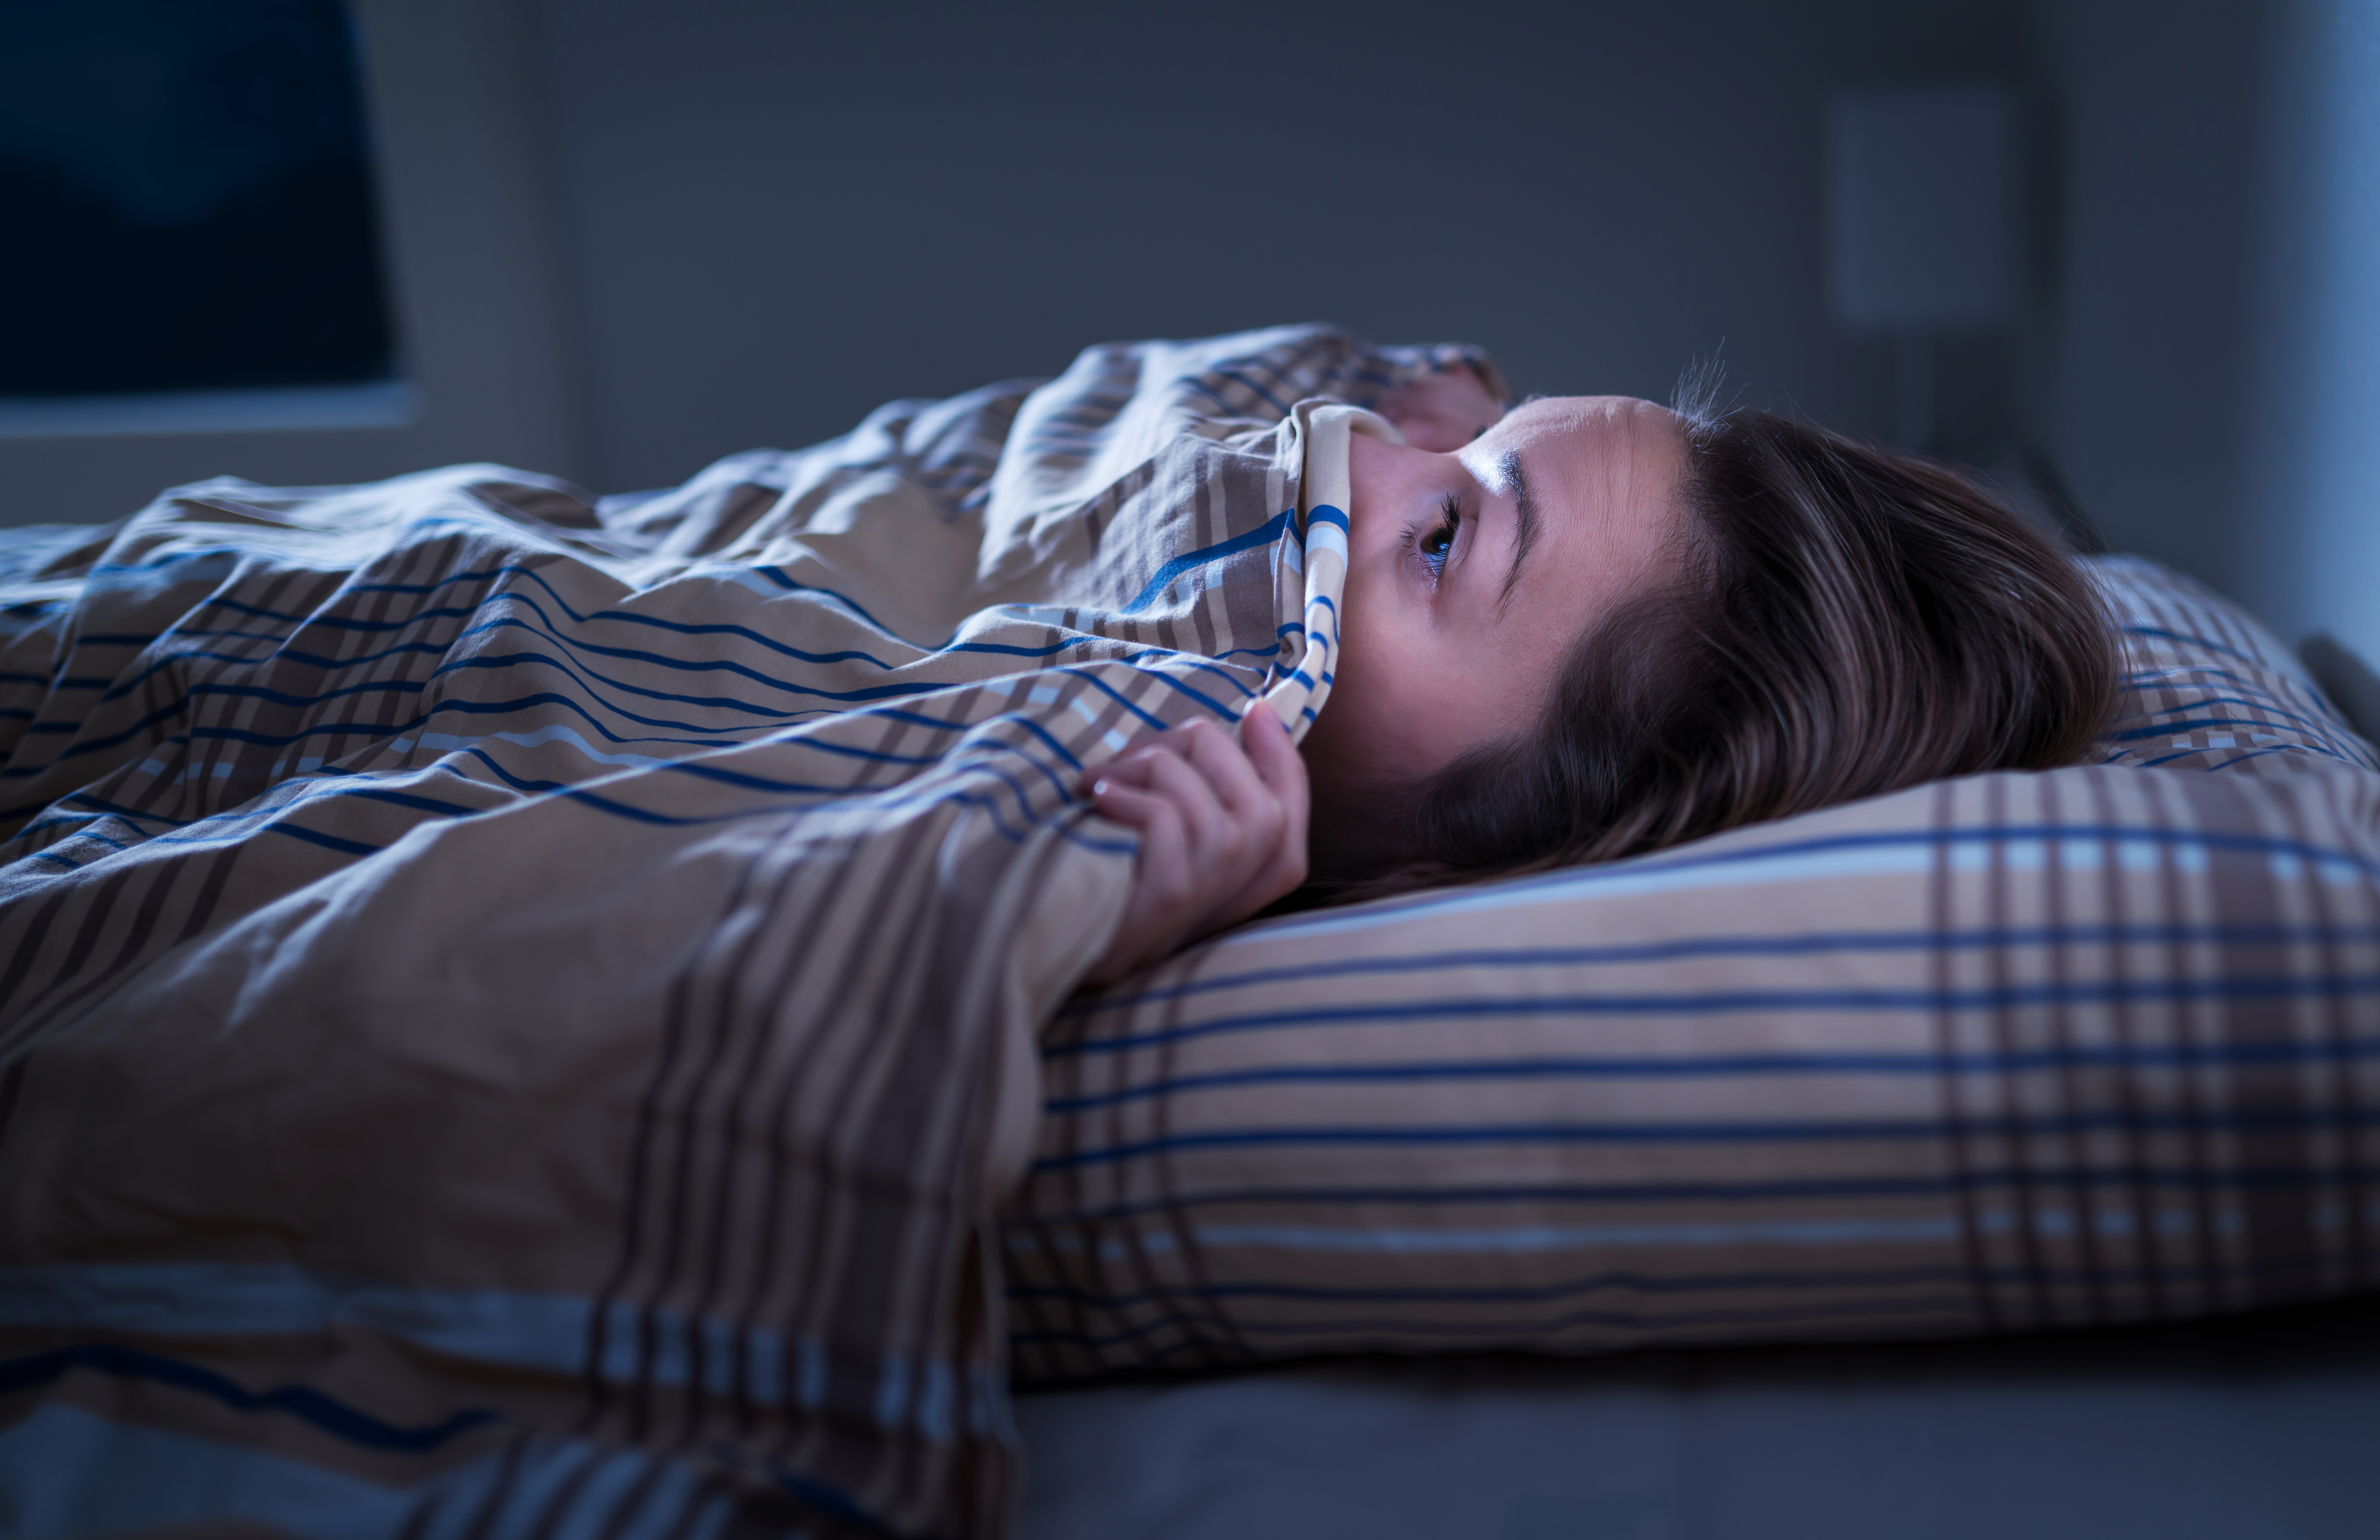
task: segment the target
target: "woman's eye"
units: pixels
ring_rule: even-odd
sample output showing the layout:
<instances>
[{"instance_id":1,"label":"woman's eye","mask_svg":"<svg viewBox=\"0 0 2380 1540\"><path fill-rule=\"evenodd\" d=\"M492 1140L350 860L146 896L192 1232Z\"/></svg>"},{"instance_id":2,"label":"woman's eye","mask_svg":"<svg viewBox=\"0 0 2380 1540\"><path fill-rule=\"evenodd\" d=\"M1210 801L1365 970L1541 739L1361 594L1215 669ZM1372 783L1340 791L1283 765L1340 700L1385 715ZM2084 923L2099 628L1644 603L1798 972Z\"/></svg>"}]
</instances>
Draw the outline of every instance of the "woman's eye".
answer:
<instances>
[{"instance_id":1,"label":"woman's eye","mask_svg":"<svg viewBox=\"0 0 2380 1540\"><path fill-rule=\"evenodd\" d=\"M1413 553L1428 574L1433 584L1442 576L1459 533L1462 515L1460 504L1451 494L1442 502L1439 520L1426 531L1418 526L1408 527L1401 538L1405 548Z\"/></svg>"},{"instance_id":2,"label":"woman's eye","mask_svg":"<svg viewBox=\"0 0 2380 1540\"><path fill-rule=\"evenodd\" d=\"M1451 496L1442 505L1440 521L1418 540L1418 552L1434 577L1441 576L1459 532L1462 515L1460 505Z\"/></svg>"}]
</instances>

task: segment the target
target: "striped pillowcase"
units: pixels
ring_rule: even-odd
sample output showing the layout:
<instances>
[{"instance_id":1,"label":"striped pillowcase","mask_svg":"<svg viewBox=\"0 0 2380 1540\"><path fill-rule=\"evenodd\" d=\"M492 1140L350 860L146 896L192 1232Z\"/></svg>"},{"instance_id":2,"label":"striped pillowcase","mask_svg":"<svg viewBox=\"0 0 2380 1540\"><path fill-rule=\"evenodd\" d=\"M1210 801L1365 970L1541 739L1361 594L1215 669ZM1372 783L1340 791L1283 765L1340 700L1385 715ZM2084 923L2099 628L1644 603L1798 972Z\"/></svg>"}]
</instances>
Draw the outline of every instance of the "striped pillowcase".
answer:
<instances>
[{"instance_id":1,"label":"striped pillowcase","mask_svg":"<svg viewBox=\"0 0 2380 1540\"><path fill-rule=\"evenodd\" d=\"M1245 928L1062 1013L1044 1040L1046 1115L1034 1171L1008 1211L1004 1236L1017 1377L1045 1383L1123 1367L1198 1367L1337 1351L1602 1350L1650 1342L1954 1333L2167 1317L2338 1293L2380 1279L2380 773L2276 641L2222 600L2144 562L2097 564L2128 641L2127 703L2096 766L1939 782L1612 865L1297 916Z\"/></svg>"},{"instance_id":2,"label":"striped pillowcase","mask_svg":"<svg viewBox=\"0 0 2380 1540\"><path fill-rule=\"evenodd\" d=\"M2102 763L2262 775L2289 773L2312 761L2380 770L2373 747L2354 733L2281 643L2239 607L2186 577L2141 558L2119 555L2089 561L2123 639L2126 660L2119 715L2101 740Z\"/></svg>"}]
</instances>

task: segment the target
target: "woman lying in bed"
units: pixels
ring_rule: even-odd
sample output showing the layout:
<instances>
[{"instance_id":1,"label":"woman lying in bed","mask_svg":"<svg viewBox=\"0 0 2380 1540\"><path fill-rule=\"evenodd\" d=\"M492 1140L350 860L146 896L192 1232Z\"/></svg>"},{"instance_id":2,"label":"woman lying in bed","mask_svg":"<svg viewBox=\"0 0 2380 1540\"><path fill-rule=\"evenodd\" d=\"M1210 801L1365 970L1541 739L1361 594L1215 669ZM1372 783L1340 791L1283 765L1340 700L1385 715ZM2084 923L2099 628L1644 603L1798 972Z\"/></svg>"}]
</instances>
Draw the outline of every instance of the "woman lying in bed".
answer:
<instances>
[{"instance_id":1,"label":"woman lying in bed","mask_svg":"<svg viewBox=\"0 0 2380 1540\"><path fill-rule=\"evenodd\" d=\"M1202 721L1174 730L1097 771L1088 791L1102 814L1142 832L1124 923L1092 976L1109 982L1313 883L1318 892L1351 895L1620 856L1942 777L2072 763L2112 709L2115 672L2107 625L2090 586L2056 544L1975 484L1947 467L1760 410L1718 410L1709 377L1682 389L1676 409L1619 396L1535 399L1507 414L1476 374L1458 366L1383 401L1406 443L1356 433L1350 448L1350 536L1341 669L1302 753L1270 711L1250 711L1237 735Z\"/></svg>"}]
</instances>

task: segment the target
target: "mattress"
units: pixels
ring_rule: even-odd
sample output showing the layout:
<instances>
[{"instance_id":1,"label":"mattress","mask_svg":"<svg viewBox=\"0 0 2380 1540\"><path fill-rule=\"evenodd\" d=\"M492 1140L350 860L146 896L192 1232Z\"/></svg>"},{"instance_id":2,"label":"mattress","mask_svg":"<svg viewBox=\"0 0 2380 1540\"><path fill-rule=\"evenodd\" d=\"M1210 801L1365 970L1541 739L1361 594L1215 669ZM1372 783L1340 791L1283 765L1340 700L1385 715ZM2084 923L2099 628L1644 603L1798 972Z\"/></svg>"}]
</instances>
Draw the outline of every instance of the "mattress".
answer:
<instances>
[{"instance_id":1,"label":"mattress","mask_svg":"<svg viewBox=\"0 0 2380 1540\"><path fill-rule=\"evenodd\" d=\"M1018 1399L1027 1453L1020 1540L1242 1540L1476 1536L1490 1540L1891 1540L1973 1537L2323 1540L2373 1533L2380 1477L2368 1448L2380 1420L2380 1302L2360 1301L2187 1325L1924 1345L1648 1352L1577 1361L1470 1356L1317 1362L1245 1373L1123 1381Z\"/></svg>"}]
</instances>

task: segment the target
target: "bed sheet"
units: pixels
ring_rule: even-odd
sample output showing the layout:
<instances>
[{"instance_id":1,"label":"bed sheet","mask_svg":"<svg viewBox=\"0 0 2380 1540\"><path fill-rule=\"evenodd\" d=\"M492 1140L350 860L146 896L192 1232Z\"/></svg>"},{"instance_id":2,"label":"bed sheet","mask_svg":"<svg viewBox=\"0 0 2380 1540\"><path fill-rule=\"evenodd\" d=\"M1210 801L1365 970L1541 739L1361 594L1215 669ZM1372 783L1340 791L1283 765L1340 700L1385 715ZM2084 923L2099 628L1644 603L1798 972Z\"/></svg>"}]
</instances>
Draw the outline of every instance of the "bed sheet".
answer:
<instances>
[{"instance_id":1,"label":"bed sheet","mask_svg":"<svg viewBox=\"0 0 2380 1540\"><path fill-rule=\"evenodd\" d=\"M2380 1485L2368 1440L2380 1420L2380 1304L2366 1301L2174 1328L1899 1347L1643 1352L1585 1362L1496 1358L1374 1359L1026 1395L1018 1406L1028 1446L1020 1540L2095 1540L2152 1534L2163 1540L2341 1540L2371 1534Z\"/></svg>"}]
</instances>

